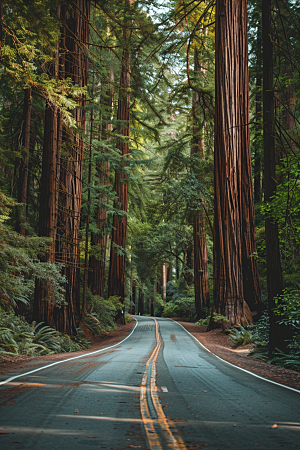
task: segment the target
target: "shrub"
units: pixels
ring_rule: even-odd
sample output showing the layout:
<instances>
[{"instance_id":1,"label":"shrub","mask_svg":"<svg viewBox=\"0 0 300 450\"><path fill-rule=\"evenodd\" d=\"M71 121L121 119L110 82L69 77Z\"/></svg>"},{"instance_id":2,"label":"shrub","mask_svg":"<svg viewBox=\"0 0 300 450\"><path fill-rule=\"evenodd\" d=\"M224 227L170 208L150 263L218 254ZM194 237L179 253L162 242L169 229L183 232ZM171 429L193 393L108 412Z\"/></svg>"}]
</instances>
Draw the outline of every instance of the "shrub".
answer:
<instances>
[{"instance_id":1,"label":"shrub","mask_svg":"<svg viewBox=\"0 0 300 450\"><path fill-rule=\"evenodd\" d=\"M114 320L116 316L123 308L122 304L119 296L112 296L107 300L88 292L88 306L85 318L85 324L90 331L97 336L100 336L104 333L116 329L116 326Z\"/></svg>"},{"instance_id":2,"label":"shrub","mask_svg":"<svg viewBox=\"0 0 300 450\"><path fill-rule=\"evenodd\" d=\"M205 326L207 327L209 323L210 318L208 315L208 317L200 319L194 324L200 326Z\"/></svg>"},{"instance_id":3,"label":"shrub","mask_svg":"<svg viewBox=\"0 0 300 450\"><path fill-rule=\"evenodd\" d=\"M235 343L236 346L243 346L247 345L251 343L260 343L260 339L258 333L254 333L252 334L248 329L243 327L244 326L239 325L239 329L237 328L232 328L230 331L230 340Z\"/></svg>"},{"instance_id":4,"label":"shrub","mask_svg":"<svg viewBox=\"0 0 300 450\"><path fill-rule=\"evenodd\" d=\"M288 326L295 331L299 333L300 331L300 297L298 291L292 291L290 292L284 291L284 293L276 298L275 297L275 302L277 306L274 310L275 314L277 314L279 321L279 323Z\"/></svg>"},{"instance_id":5,"label":"shrub","mask_svg":"<svg viewBox=\"0 0 300 450\"><path fill-rule=\"evenodd\" d=\"M181 305L176 305L170 302L169 303L165 308L161 316L166 318L169 317L183 317L185 314L185 309L180 306Z\"/></svg>"},{"instance_id":6,"label":"shrub","mask_svg":"<svg viewBox=\"0 0 300 450\"><path fill-rule=\"evenodd\" d=\"M69 336L63 335L52 328L42 323L37 324L33 323L32 325L28 324L24 317L16 316L13 311L7 312L0 310L0 355L8 354L13 355L40 356L55 353L74 351L79 350L83 348L87 348L89 343L87 341L79 343L74 342Z\"/></svg>"},{"instance_id":7,"label":"shrub","mask_svg":"<svg viewBox=\"0 0 300 450\"><path fill-rule=\"evenodd\" d=\"M185 285L178 287L171 282L167 282L166 297L167 303L162 313L162 317L182 317L195 316L196 313L195 308L194 293L192 287L189 291L185 289Z\"/></svg>"},{"instance_id":8,"label":"shrub","mask_svg":"<svg viewBox=\"0 0 300 450\"><path fill-rule=\"evenodd\" d=\"M290 352L287 354L282 351L278 349L277 349L273 352L272 356L269 361L272 364L289 369L293 370L300 371L300 349L298 346L298 349L290 349Z\"/></svg>"}]
</instances>

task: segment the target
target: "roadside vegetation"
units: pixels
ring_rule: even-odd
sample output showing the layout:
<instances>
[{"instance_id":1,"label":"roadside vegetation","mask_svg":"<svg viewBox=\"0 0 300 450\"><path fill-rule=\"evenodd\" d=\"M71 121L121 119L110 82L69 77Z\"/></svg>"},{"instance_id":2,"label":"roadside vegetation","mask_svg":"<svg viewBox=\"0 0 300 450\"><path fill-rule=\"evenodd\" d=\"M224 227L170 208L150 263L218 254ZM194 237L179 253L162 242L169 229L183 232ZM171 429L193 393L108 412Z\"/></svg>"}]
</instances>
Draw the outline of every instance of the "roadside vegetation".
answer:
<instances>
[{"instance_id":1,"label":"roadside vegetation","mask_svg":"<svg viewBox=\"0 0 300 450\"><path fill-rule=\"evenodd\" d=\"M100 337L126 321L129 314L180 317L211 329L231 330L231 339L238 345L252 345L254 356L298 370L300 343L300 151L300 41L299 36L300 8L296 1L273 2L253 0L237 2L209 1L165 0L114 0L35 1L11 0L0 3L0 354L40 355L60 351L72 351L89 345L84 333ZM233 24L217 31L216 8L224 8ZM232 127L224 127L223 118L232 116ZM240 48L229 48L221 33Z\"/></svg>"}]
</instances>

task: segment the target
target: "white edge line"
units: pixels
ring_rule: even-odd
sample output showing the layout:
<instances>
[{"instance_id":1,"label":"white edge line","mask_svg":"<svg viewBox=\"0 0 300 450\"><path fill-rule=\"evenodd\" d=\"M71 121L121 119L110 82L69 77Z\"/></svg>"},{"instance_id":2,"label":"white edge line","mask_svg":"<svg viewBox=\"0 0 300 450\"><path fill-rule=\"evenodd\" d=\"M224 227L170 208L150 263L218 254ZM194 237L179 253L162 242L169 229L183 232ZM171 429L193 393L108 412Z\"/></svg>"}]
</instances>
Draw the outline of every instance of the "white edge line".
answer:
<instances>
[{"instance_id":1,"label":"white edge line","mask_svg":"<svg viewBox=\"0 0 300 450\"><path fill-rule=\"evenodd\" d=\"M132 335L136 328L138 324L138 320L134 318L136 321L136 323L134 327L130 333L126 338L114 345L107 347L91 352L85 353L85 354L69 358L52 363L45 366L40 367L31 371L17 375L16 375L5 380L0 382L0 386L8 383L18 378L23 377L42 370L62 363L77 359L99 353L117 346L121 344L125 341Z\"/></svg>"},{"instance_id":2,"label":"white edge line","mask_svg":"<svg viewBox=\"0 0 300 450\"><path fill-rule=\"evenodd\" d=\"M235 365L223 359L212 352L206 347L194 336L188 331L184 328L184 326L174 320L168 318L168 319L182 327L188 334L208 352L215 356L218 359L233 367L265 381L276 385L287 389L298 393L300 394L300 390L281 384L258 375L255 373Z\"/></svg>"}]
</instances>

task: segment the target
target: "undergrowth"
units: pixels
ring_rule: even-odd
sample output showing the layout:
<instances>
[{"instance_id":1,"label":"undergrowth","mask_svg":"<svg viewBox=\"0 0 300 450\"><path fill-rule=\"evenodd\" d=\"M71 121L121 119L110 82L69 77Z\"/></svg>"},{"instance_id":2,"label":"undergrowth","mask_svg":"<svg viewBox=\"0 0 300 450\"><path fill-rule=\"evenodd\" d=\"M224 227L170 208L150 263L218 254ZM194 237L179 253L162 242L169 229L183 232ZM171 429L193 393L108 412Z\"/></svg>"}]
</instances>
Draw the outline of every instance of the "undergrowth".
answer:
<instances>
[{"instance_id":1,"label":"undergrowth","mask_svg":"<svg viewBox=\"0 0 300 450\"><path fill-rule=\"evenodd\" d=\"M58 332L52 328L42 323L38 324L34 323L30 325L23 316L16 316L13 311L5 312L0 310L0 357L7 355L39 356L56 353L68 352L80 350L89 346L89 342L85 339L80 338L80 334L75 338L79 341L77 343L67 335Z\"/></svg>"},{"instance_id":2,"label":"undergrowth","mask_svg":"<svg viewBox=\"0 0 300 450\"><path fill-rule=\"evenodd\" d=\"M112 296L107 300L88 292L89 301L88 303L88 307L85 318L85 324L88 329L96 336L100 336L105 333L116 329L116 325L114 320L118 313L122 310L123 306L120 301L120 297L116 296Z\"/></svg>"},{"instance_id":3,"label":"undergrowth","mask_svg":"<svg viewBox=\"0 0 300 450\"><path fill-rule=\"evenodd\" d=\"M292 324L289 323L289 318L286 312L280 316L281 323L291 326L292 330L293 330L292 337L287 346L287 353L277 349L269 357L269 320L267 314L263 314L259 321L257 323L244 328L240 324L238 328L232 328L230 331L230 339L238 346L240 345L255 344L255 346L249 355L256 358L277 366L297 371L300 371L300 328L298 323L294 323L296 318L292 317Z\"/></svg>"},{"instance_id":4,"label":"undergrowth","mask_svg":"<svg viewBox=\"0 0 300 450\"><path fill-rule=\"evenodd\" d=\"M162 317L170 318L171 317L194 317L196 313L195 307L194 292L191 286L189 290L188 290L182 280L178 280L177 285L169 281L166 286L166 305L162 313Z\"/></svg>"}]
</instances>

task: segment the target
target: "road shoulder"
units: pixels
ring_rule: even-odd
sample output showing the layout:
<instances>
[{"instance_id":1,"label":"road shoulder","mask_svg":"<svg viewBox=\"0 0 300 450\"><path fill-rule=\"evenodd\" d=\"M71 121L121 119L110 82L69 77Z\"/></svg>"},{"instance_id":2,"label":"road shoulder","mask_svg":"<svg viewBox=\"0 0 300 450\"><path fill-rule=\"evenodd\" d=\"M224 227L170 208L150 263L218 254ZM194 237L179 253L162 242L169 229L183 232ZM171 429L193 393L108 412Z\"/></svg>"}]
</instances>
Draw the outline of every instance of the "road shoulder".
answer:
<instances>
[{"instance_id":1,"label":"road shoulder","mask_svg":"<svg viewBox=\"0 0 300 450\"><path fill-rule=\"evenodd\" d=\"M236 349L233 343L227 335L223 334L221 330L213 330L209 332L205 332L205 327L196 326L195 324L176 320L179 323L203 345L214 354L228 362L263 377L276 382L296 389L300 389L300 373L298 372L272 365L255 358L247 356L250 350L248 349Z\"/></svg>"}]
</instances>

